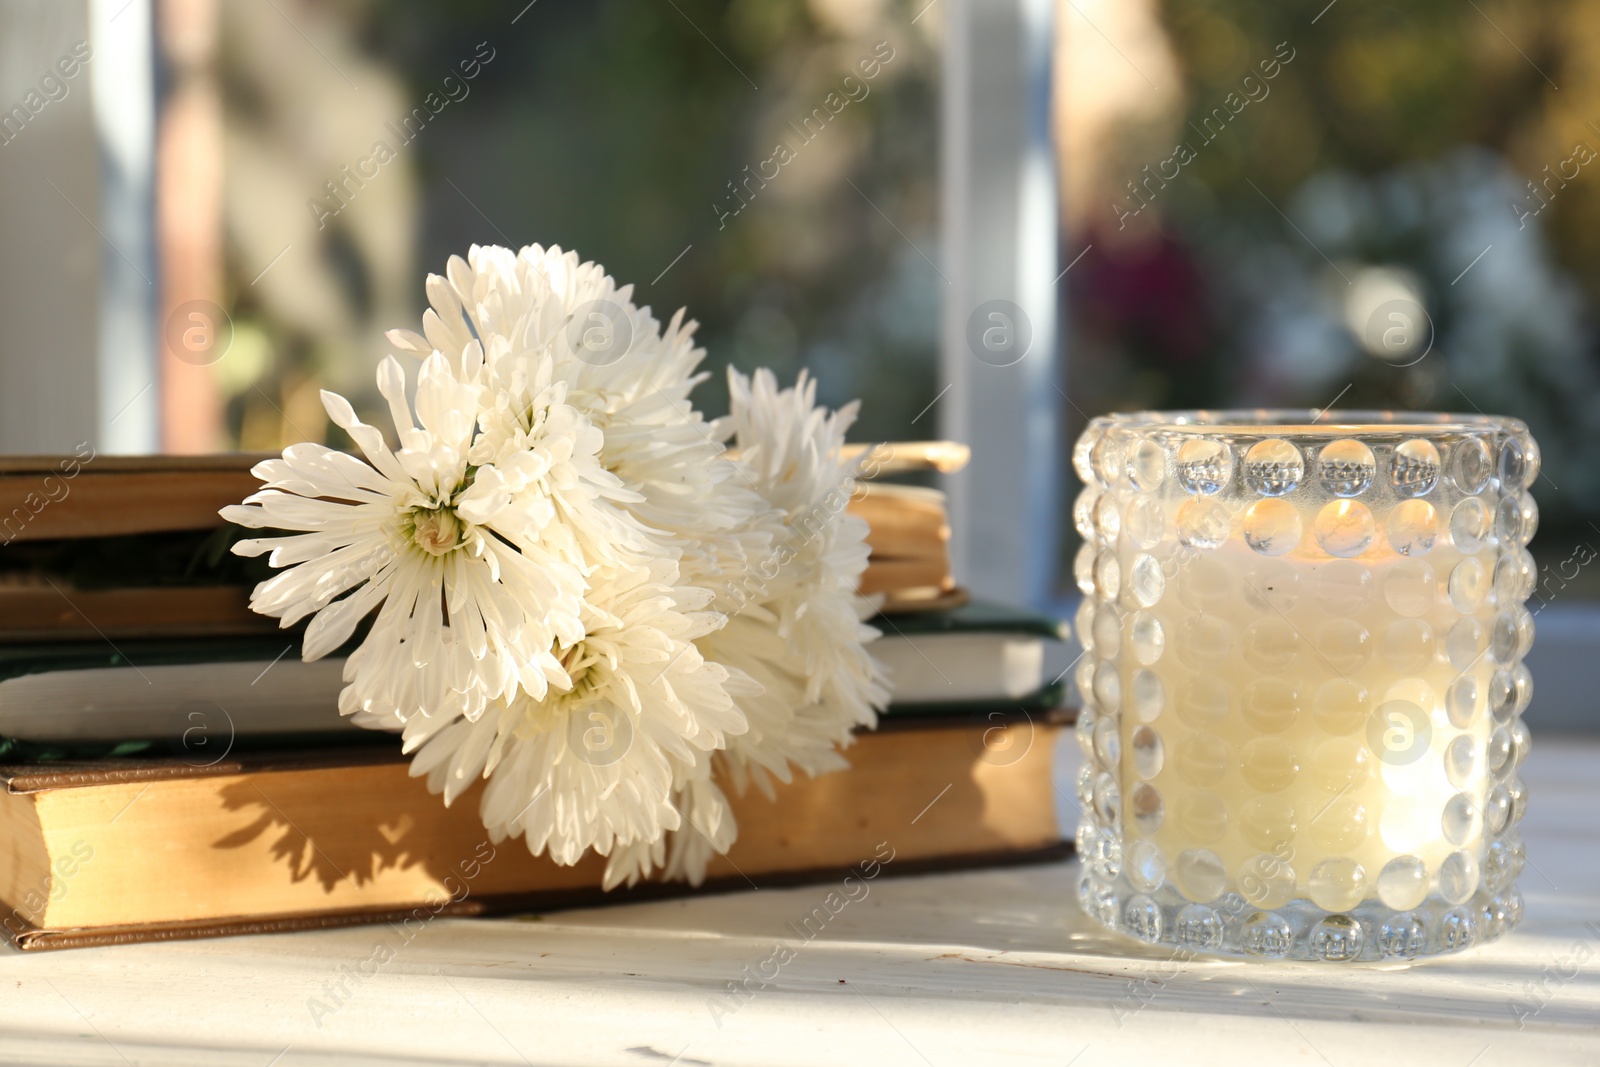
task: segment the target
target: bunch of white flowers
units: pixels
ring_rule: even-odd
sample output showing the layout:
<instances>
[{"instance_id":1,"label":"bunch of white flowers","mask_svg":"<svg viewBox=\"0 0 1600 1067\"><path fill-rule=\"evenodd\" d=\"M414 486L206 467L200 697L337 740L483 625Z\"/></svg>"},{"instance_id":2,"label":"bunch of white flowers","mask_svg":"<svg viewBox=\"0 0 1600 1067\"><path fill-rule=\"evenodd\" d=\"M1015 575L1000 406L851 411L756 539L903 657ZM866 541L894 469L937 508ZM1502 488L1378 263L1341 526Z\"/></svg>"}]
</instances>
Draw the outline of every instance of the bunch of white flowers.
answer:
<instances>
[{"instance_id":1,"label":"bunch of white flowers","mask_svg":"<svg viewBox=\"0 0 1600 1067\"><path fill-rule=\"evenodd\" d=\"M868 654L870 605L854 592L867 559L865 523L844 513L857 469L840 454L856 405L834 413L816 407L814 381L781 391L771 373L730 374L730 417L708 422L689 400L703 355L681 310L664 329L598 266L561 249L477 247L428 280L423 332L390 331L392 344L422 361L411 401L400 361L385 358L377 378L396 429L396 450L341 397L324 391L324 407L366 458L301 443L253 469L266 487L221 514L238 525L285 534L240 541L233 549L284 570L255 589L251 607L290 626L309 617L302 654L311 661L345 646L369 616L372 622L347 660L339 710L364 726L401 732L413 768L448 803L486 777L480 815L495 841L522 833L531 852L572 865L590 848L609 857L608 886L656 871L697 882L737 834L722 782L738 790L844 766L838 751L888 700L880 668Z\"/></svg>"}]
</instances>

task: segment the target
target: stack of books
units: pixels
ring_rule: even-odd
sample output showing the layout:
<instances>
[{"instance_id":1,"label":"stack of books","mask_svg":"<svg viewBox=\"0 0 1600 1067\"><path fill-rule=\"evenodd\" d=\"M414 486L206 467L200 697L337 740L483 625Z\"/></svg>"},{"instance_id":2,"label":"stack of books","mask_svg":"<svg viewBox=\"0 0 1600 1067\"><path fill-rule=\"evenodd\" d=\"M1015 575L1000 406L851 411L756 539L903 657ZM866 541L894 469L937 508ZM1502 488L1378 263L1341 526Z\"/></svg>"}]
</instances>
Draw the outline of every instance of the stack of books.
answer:
<instances>
[{"instance_id":1,"label":"stack of books","mask_svg":"<svg viewBox=\"0 0 1600 1067\"><path fill-rule=\"evenodd\" d=\"M343 658L301 662L299 635L247 610L250 589L267 571L227 552L237 535L216 513L259 488L248 468L261 457L0 459L0 857L0 924L20 948L52 947L549 908L688 891L682 885L654 883L603 893L600 856L567 868L528 853L520 840L492 842L479 821L477 789L447 809L409 770L396 737L354 727L336 713ZM965 597L950 575L947 522L940 493L872 482L849 505L871 524L871 559L860 589L883 602L874 654L892 670L893 701L876 731L862 733L848 752L850 769L734 799L740 834L731 853L714 861L704 890L827 880L869 861L895 873L1058 857L1068 850L1056 820L1052 768L1063 691L1044 677L1045 643L1061 636L1057 621Z\"/></svg>"},{"instance_id":2,"label":"stack of books","mask_svg":"<svg viewBox=\"0 0 1600 1067\"><path fill-rule=\"evenodd\" d=\"M871 556L859 590L865 595L883 596L885 611L943 605L957 591L951 570L948 546L950 531L942 492L915 486L879 483L863 483L849 510L868 522Z\"/></svg>"}]
</instances>

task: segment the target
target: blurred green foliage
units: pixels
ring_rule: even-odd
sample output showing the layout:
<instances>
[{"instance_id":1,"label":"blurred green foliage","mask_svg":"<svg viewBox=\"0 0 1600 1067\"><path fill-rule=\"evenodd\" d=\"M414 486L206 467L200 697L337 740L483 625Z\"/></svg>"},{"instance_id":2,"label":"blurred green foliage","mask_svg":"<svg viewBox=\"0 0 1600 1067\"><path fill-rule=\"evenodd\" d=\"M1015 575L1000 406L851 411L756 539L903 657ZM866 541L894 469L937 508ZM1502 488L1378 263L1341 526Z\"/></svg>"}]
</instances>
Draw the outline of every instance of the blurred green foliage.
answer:
<instances>
[{"instance_id":1,"label":"blurred green foliage","mask_svg":"<svg viewBox=\"0 0 1600 1067\"><path fill-rule=\"evenodd\" d=\"M1600 21L1586 0L1421 0L1403 5L1357 0L1282 4L1253 0L1163 0L1158 16L1182 86L1176 111L1126 123L1103 143L1107 177L1071 246L1097 245L1073 279L1069 372L1074 405L1063 416L1076 429L1086 413L1125 408L1266 405L1359 408L1479 409L1523 417L1544 446L1547 476L1535 488L1545 519L1541 541L1563 551L1600 511L1600 349L1593 329L1600 282L1600 165L1532 192L1579 144L1600 149ZM1384 361L1363 349L1351 294L1384 271L1409 280L1431 320L1433 347L1424 359ZM1138 207L1128 188L1182 141L1194 147L1196 157L1123 229L1111 204ZM1208 139L1200 125L1282 45L1295 57L1221 132Z\"/></svg>"},{"instance_id":2,"label":"blurred green foliage","mask_svg":"<svg viewBox=\"0 0 1600 1067\"><path fill-rule=\"evenodd\" d=\"M420 315L424 271L442 273L448 258L475 243L559 245L601 262L664 322L680 306L699 322L712 377L696 397L712 413L726 410L722 368L769 366L787 381L803 366L820 373L825 401L865 400L858 438L901 438L937 390L928 371L936 359L938 276L906 239L935 259L937 82L934 15L911 27L909 5L864 3L865 25L830 25L800 0L673 0L669 2L541 0L518 16L515 2L346 1L338 7L345 32L363 54L402 80L407 96L420 99L483 40L496 50L465 101L445 112L404 150L403 162L418 179L418 271L410 295ZM772 155L775 141L801 142L790 126L813 112L882 40L896 56L764 189L736 216L721 218L737 201L729 186ZM313 351L313 342L276 330L283 375L330 375L329 362L372 361L370 353ZM323 256L341 259L349 302L360 301L373 265L352 254L336 223L321 238Z\"/></svg>"}]
</instances>

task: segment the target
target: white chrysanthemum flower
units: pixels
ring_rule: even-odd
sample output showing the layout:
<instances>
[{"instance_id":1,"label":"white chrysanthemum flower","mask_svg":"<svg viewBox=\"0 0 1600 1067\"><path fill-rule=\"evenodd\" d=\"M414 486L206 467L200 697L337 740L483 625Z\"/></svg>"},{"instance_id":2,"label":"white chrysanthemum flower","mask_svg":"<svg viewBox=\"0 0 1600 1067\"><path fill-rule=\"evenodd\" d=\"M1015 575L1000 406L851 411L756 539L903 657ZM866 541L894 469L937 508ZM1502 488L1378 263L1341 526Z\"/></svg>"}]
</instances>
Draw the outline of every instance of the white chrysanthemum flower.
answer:
<instances>
[{"instance_id":1,"label":"white chrysanthemum flower","mask_svg":"<svg viewBox=\"0 0 1600 1067\"><path fill-rule=\"evenodd\" d=\"M489 457L474 455L485 387L461 379L444 358L429 358L420 371L413 414L406 401L404 373L391 357L379 368L378 387L390 405L401 447L393 452L378 430L361 422L342 396L321 394L330 418L355 440L367 462L313 443L297 444L253 469L266 488L221 514L241 526L291 532L237 543L238 555L270 554L271 565L287 569L256 587L251 608L281 619L285 627L311 616L302 648L305 660L318 659L347 642L365 617L377 612L370 630L347 665L341 707L395 715L479 716L490 700L525 693L538 698L568 677L552 648L580 639L587 543L575 531L593 530L605 545L619 526L606 501L629 495L597 461L598 434L551 389L543 398L540 421L516 450Z\"/></svg>"},{"instance_id":2,"label":"white chrysanthemum flower","mask_svg":"<svg viewBox=\"0 0 1600 1067\"><path fill-rule=\"evenodd\" d=\"M695 373L706 353L692 342L696 324L678 312L664 330L648 309L634 305L631 286L619 287L598 263L582 262L575 253L533 245L516 252L497 246L473 246L467 258L451 257L445 276L430 275L426 287L431 306L423 315L423 335L397 329L388 335L397 348L421 357L441 352L459 372L497 392L510 388L530 360L547 368L552 380L567 386L566 400L603 432L602 463L638 496L622 505L679 557L683 583L710 588L721 601L768 547L754 517L764 506L746 477L721 456L723 435L690 402L690 391L705 378ZM497 426L486 424L486 438L497 438Z\"/></svg>"},{"instance_id":3,"label":"white chrysanthemum flower","mask_svg":"<svg viewBox=\"0 0 1600 1067\"><path fill-rule=\"evenodd\" d=\"M752 782L769 797L774 795L772 780L791 781L791 765L813 776L846 766L838 749L850 745L854 729L876 725L876 711L889 700L883 670L864 648L879 632L864 623L875 608L855 592L867 563L866 522L846 512L858 466L842 457L845 432L855 419L855 403L833 413L815 405L815 383L802 373L794 389L780 390L772 374L762 369L750 380L730 368L731 425L739 450L738 465L771 508L762 518L776 524L770 557L759 562L740 588L726 624L697 641L707 659L744 672L760 687L736 697L750 727L715 756L714 765L740 793ZM677 782L677 803L683 818L699 832L678 832L666 846L637 847L612 862L613 877L631 881L661 865L669 876L699 882L713 853L725 851L736 831L725 798L710 780L711 768L696 766Z\"/></svg>"},{"instance_id":4,"label":"white chrysanthemum flower","mask_svg":"<svg viewBox=\"0 0 1600 1067\"><path fill-rule=\"evenodd\" d=\"M424 360L414 402L406 403L404 376L392 358L378 372L400 441L395 451L338 396L323 394L330 417L356 440L367 462L307 443L255 468L267 487L223 515L241 525L289 532L239 543L240 554L266 553L285 572L257 587L251 606L290 625L309 616L304 656L315 659L347 642L367 615L373 624L347 662L340 710L365 726L400 731L415 774L451 803L476 780L487 778L480 814L494 839L523 834L530 851L573 864L590 848L609 857L607 886L657 870L699 882L712 855L728 850L738 830L719 779L741 790L844 765L838 751L886 700L879 669L862 646L875 635L855 588L866 564L865 525L844 513L855 471L840 455L854 407L832 414L817 408L813 383L781 391L769 373L730 377L735 400L729 420L709 424L689 401L703 355L681 310L664 329L598 266L559 249L476 247L429 281L423 333L391 332L393 343ZM722 455L730 433L743 451L736 463Z\"/></svg>"},{"instance_id":5,"label":"white chrysanthemum flower","mask_svg":"<svg viewBox=\"0 0 1600 1067\"><path fill-rule=\"evenodd\" d=\"M402 724L391 718L367 719L367 724L403 728L405 750L417 752L410 771L451 803L480 777L489 777L480 810L494 841L522 833L533 855L547 851L560 864L575 864L589 848L601 853L657 841L681 823L670 798L683 769L702 765L746 724L729 693L748 693L749 683L720 665L705 661L694 643L720 621L708 612L683 609L685 601L710 599L704 592L675 586L676 564L660 557L638 567L596 568L583 604L583 636L559 646L556 653L570 680L537 701L524 693L509 701L495 701L482 717L415 716Z\"/></svg>"},{"instance_id":6,"label":"white chrysanthemum flower","mask_svg":"<svg viewBox=\"0 0 1600 1067\"><path fill-rule=\"evenodd\" d=\"M726 758L740 788L747 770L765 793L772 793L761 767L786 782L785 760L812 774L840 765L833 745L849 745L853 728L876 725L876 710L889 700L883 671L864 646L880 635L863 621L875 614L875 605L855 592L868 563L867 522L847 511L861 461L843 458L844 436L857 417L858 402L832 412L816 405L816 383L802 371L794 388L780 390L771 371L758 370L752 380L729 368L730 417L741 466L781 522L770 564L757 572L764 583L728 626L702 643L714 659L742 667L768 689L751 707L753 729L759 704L763 739L730 746Z\"/></svg>"},{"instance_id":7,"label":"white chrysanthemum flower","mask_svg":"<svg viewBox=\"0 0 1600 1067\"><path fill-rule=\"evenodd\" d=\"M675 653L667 683L694 664L694 684L708 724L730 703L729 692L754 693L747 676L705 663L691 642L725 620L725 615L704 610L712 598L725 602L752 560L768 554L771 534L759 520L768 506L746 483L750 478L723 457L722 431L705 421L689 400L704 351L693 344L695 325L678 312L665 329L601 268L561 249L473 247L466 259L451 257L445 276L429 276L422 335L397 329L388 335L397 348L425 358L444 357L464 379L481 384L491 397L480 420L484 461L518 451L529 395L551 386L598 431L601 466L616 476L629 495L613 498L649 539L635 558L676 564L662 591L667 608L696 616L695 631ZM573 711L571 697L552 693L544 710L528 699L498 704L482 722L412 723L407 746L428 740L413 767L427 769L431 786L451 799L478 774L491 779L484 800L485 824L499 834L527 830L530 849L573 863L587 846L608 852L661 845L663 827L680 825L669 798L685 782L709 767L709 752L723 743L644 750L606 771L573 754L574 737L601 738L608 728L585 719L609 711ZM559 817L547 805L589 796ZM731 839L732 817L715 837L723 849ZM617 676L633 685L640 681L624 670ZM689 682L677 681L678 700Z\"/></svg>"},{"instance_id":8,"label":"white chrysanthemum flower","mask_svg":"<svg viewBox=\"0 0 1600 1067\"><path fill-rule=\"evenodd\" d=\"M673 792L672 804L676 812L677 825L674 831L652 842L639 841L619 846L611 856L604 875L603 885L607 890L622 884L633 885L653 871L662 871L665 878L689 881L693 885L701 885L712 857L729 851L737 837L737 825L726 795L712 775L712 761L708 760L702 765L685 769Z\"/></svg>"}]
</instances>

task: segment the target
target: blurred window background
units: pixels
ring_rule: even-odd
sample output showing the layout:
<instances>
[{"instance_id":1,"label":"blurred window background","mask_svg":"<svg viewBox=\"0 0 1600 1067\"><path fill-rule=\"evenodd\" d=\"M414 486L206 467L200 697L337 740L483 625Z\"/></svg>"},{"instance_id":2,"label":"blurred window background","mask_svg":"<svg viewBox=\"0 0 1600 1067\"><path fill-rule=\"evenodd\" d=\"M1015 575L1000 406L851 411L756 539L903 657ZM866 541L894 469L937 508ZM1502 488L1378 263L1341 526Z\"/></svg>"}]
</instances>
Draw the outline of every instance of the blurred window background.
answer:
<instances>
[{"instance_id":1,"label":"blurred window background","mask_svg":"<svg viewBox=\"0 0 1600 1067\"><path fill-rule=\"evenodd\" d=\"M131 280L132 305L148 301L156 339L124 337L128 361L149 364L126 381L99 381L136 411L120 420L122 451L265 450L330 433L317 396L325 386L376 402L371 372L388 347L383 330L419 323L424 278L475 243L559 245L601 262L663 321L688 306L710 355L701 405L725 411L723 366L770 366L785 379L810 366L831 403L863 396L862 437L900 437L934 397L941 279L937 266L940 11L887 0L640 0L428 3L421 0L124 0L71 4L5 0L7 107L78 40L89 42L83 84L102 71L115 43L142 36L144 70L111 72L120 87L149 79L146 99L111 115L96 109L99 138L145 141L130 166L135 193L115 201L107 187L131 182L103 159L101 190L94 189L93 150L46 160L51 113L28 116L0 151L0 178L54 204L47 228L74 237L49 254L47 231L6 258L6 275L36 273L69 244ZM34 321L71 313L70 286L55 285L56 301L4 309ZM19 452L52 435L19 411L4 446ZM4 166L35 148L31 168ZM207 329L206 304L224 315ZM74 189L60 175L78 166Z\"/></svg>"},{"instance_id":2,"label":"blurred window background","mask_svg":"<svg viewBox=\"0 0 1600 1067\"><path fill-rule=\"evenodd\" d=\"M701 404L724 411L722 366L770 366L785 379L810 366L833 402L865 395L864 433L896 436L932 397L930 365L937 350L937 16L911 23L906 5L856 0L774 0L566 3L244 3L219 4L214 86L220 99L224 244L223 295L233 315L238 359L216 379L222 415L213 433L227 444L260 449L325 432L316 390L323 385L370 393L372 364L387 350L383 329L418 321L423 278L475 243L559 245L600 261L663 320L685 305L699 321L713 376Z\"/></svg>"}]
</instances>

